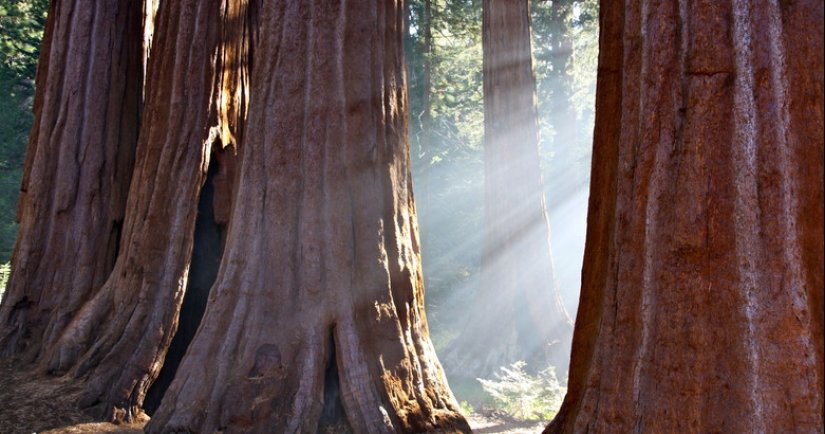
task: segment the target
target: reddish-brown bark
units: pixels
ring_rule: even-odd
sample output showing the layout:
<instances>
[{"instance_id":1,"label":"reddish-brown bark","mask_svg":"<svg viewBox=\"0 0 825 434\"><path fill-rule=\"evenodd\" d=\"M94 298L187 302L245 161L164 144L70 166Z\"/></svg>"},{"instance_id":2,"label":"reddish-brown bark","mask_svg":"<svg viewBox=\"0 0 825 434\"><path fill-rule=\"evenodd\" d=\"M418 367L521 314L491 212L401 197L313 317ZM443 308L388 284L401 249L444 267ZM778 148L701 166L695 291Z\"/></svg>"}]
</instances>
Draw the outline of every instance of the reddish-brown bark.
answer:
<instances>
[{"instance_id":1,"label":"reddish-brown bark","mask_svg":"<svg viewBox=\"0 0 825 434\"><path fill-rule=\"evenodd\" d=\"M274 1L261 4L261 31L252 73L250 107L237 190L224 259L201 326L161 406L146 428L148 432L192 431L315 432L322 426L348 426L357 433L469 431L445 382L427 333L406 131L406 98L402 42L402 2L317 2L311 5L288 1Z\"/></svg>"},{"instance_id":2,"label":"reddish-brown bark","mask_svg":"<svg viewBox=\"0 0 825 434\"><path fill-rule=\"evenodd\" d=\"M823 6L822 0L783 3L735 0L722 2L603 2L591 195L581 301L575 328L568 393L558 417L547 427L546 433L606 432L823 432Z\"/></svg>"},{"instance_id":3,"label":"reddish-brown bark","mask_svg":"<svg viewBox=\"0 0 825 434\"><path fill-rule=\"evenodd\" d=\"M66 0L51 2L37 79L38 85L34 105L35 119L26 156L18 213L21 226L12 262L12 272L0 312L0 353L21 355L31 361L58 338L80 307L98 290L108 277L116 258L128 187L134 162L135 147L141 112L142 62L142 23L141 2L132 0L87 2Z\"/></svg>"},{"instance_id":4,"label":"reddish-brown bark","mask_svg":"<svg viewBox=\"0 0 825 434\"><path fill-rule=\"evenodd\" d=\"M244 100L242 56L245 31L245 1L222 3L197 0L161 2L157 18L157 30L147 71L146 106L137 151L137 158L127 206L121 251L110 279L83 307L44 359L43 368L50 373L69 372L73 377L86 378L86 392L79 406L92 407L101 418L131 420L138 412L147 389L158 373L177 327L179 313L189 277L198 201L215 147L232 143L242 122ZM208 292L211 282L199 285Z\"/></svg>"},{"instance_id":5,"label":"reddish-brown bark","mask_svg":"<svg viewBox=\"0 0 825 434\"><path fill-rule=\"evenodd\" d=\"M536 105L536 83L532 67L529 2L525 0L484 0L483 6L484 86L485 118L485 183L484 240L480 286L465 330L445 352L443 358L452 376L470 378L489 375L499 368L520 360L527 361L529 369L541 370L549 363L562 375L567 370L572 322L561 300L555 274L550 244L550 230L545 205L538 146L539 132Z\"/></svg>"}]
</instances>

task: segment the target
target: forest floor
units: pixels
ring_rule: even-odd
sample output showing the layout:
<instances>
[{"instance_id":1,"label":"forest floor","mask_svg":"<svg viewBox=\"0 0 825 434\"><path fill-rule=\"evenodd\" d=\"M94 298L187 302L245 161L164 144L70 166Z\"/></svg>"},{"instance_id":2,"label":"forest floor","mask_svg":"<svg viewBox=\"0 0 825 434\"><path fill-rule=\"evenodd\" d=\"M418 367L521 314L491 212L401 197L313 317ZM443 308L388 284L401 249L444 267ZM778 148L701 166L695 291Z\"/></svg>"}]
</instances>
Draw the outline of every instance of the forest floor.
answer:
<instances>
[{"instance_id":1,"label":"forest floor","mask_svg":"<svg viewBox=\"0 0 825 434\"><path fill-rule=\"evenodd\" d=\"M76 385L59 379L34 377L16 370L12 362L6 358L0 358L0 434L96 434L100 433L113 434L143 434L142 428L149 419L127 425L95 422L88 416L74 406L80 391ZM532 434L541 432L545 423L533 421L518 421L499 411L484 411L467 416L474 433L483 434Z\"/></svg>"}]
</instances>

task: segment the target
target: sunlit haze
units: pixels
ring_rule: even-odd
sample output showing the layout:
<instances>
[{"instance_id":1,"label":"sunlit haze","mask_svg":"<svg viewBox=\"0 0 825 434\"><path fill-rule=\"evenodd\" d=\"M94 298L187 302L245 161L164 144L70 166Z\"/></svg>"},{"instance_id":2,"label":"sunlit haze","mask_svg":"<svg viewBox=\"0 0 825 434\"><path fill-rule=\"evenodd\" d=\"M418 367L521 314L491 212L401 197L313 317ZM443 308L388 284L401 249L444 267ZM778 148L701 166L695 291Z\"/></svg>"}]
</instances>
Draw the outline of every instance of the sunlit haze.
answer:
<instances>
[{"instance_id":1,"label":"sunlit haze","mask_svg":"<svg viewBox=\"0 0 825 434\"><path fill-rule=\"evenodd\" d=\"M422 52L423 25L414 8L408 42L410 98L410 138L415 192L422 242L422 256L426 288L427 314L434 343L442 358L446 346L453 344L465 325L480 285L484 230L485 171L483 141L484 119L482 80L481 17L470 15L463 21L434 22L430 70L430 122L425 117L425 56ZM558 293L571 317L575 318L580 290L590 169L598 33L594 6L580 2L574 3L562 38L552 36L559 26L550 19L549 1L533 9L533 65L537 80L537 104L540 128L540 154L546 211L550 221L550 241ZM502 226L530 217L519 240L546 236L546 221L528 215L533 203L514 206ZM518 266L537 277L545 271L534 257L517 257ZM434 8L443 7L433 19L459 11L462 6L433 2ZM500 293L492 305L505 305L518 294ZM496 254L503 258L521 254L515 242L511 249ZM466 14L479 12L464 4ZM524 305L525 317L533 306ZM547 282L547 292L551 290L552 282ZM502 160L501 165L517 163ZM556 324L542 324L552 329Z\"/></svg>"}]
</instances>

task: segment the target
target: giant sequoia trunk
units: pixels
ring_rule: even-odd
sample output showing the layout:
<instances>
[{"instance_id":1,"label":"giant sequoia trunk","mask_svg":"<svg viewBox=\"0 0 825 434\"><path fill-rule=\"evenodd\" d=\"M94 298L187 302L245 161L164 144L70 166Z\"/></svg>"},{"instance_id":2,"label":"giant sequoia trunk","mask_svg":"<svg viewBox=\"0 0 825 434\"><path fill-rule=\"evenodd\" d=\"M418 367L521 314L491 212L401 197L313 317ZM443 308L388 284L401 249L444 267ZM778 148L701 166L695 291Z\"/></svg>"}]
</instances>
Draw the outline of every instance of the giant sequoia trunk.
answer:
<instances>
[{"instance_id":1,"label":"giant sequoia trunk","mask_svg":"<svg viewBox=\"0 0 825 434\"><path fill-rule=\"evenodd\" d=\"M228 233L225 255L201 326L159 408L146 428L148 432L192 431L315 432L325 426L348 427L356 433L424 432L433 430L470 431L447 387L428 336L406 136L406 100L402 43L402 2L358 2L322 1L311 5L285 0L261 4L261 32L252 73L250 108L234 208Z\"/></svg>"},{"instance_id":2,"label":"giant sequoia trunk","mask_svg":"<svg viewBox=\"0 0 825 434\"><path fill-rule=\"evenodd\" d=\"M26 156L18 213L21 226L13 257L11 275L0 312L0 353L21 354L27 361L36 358L44 348L57 339L83 303L99 289L111 272L117 251L128 187L132 171L141 109L142 67L141 1L131 0L86 2L67 0L51 2L37 78L38 85L34 105L35 119Z\"/></svg>"},{"instance_id":3,"label":"giant sequoia trunk","mask_svg":"<svg viewBox=\"0 0 825 434\"><path fill-rule=\"evenodd\" d=\"M233 125L224 125L240 115L225 110L242 110L243 104L230 97L239 89L240 72L218 72L228 60L236 70L241 70L237 47L243 39L243 1L222 3L198 0L161 2L157 20L158 30L147 71L146 106L137 151L137 158L127 205L122 247L111 276L106 283L82 308L43 360L44 369L51 373L69 372L73 377L88 377L81 407L92 407L101 418L131 420L138 411L148 387L158 373L177 327L179 312L189 276L195 285L188 285L194 304L204 304L212 281L201 281L205 274L190 266L200 192L206 178L213 146L231 145ZM196 327L203 307L192 311L184 321ZM212 216L212 201L201 205L201 217ZM218 235L218 246L207 253L205 244L199 254L222 254ZM207 237L206 227L217 225L203 220L200 233ZM179 357L186 346L170 350ZM241 26L221 21L229 16ZM227 29L235 31L227 43ZM226 165L213 171L226 171ZM215 188L210 184L210 197Z\"/></svg>"},{"instance_id":4,"label":"giant sequoia trunk","mask_svg":"<svg viewBox=\"0 0 825 434\"><path fill-rule=\"evenodd\" d=\"M591 195L581 301L575 329L568 394L559 415L544 432L823 432L823 1L777 2L736 0L686 4L678 1L604 2L600 13L602 27Z\"/></svg>"},{"instance_id":5,"label":"giant sequoia trunk","mask_svg":"<svg viewBox=\"0 0 825 434\"><path fill-rule=\"evenodd\" d=\"M561 300L552 261L549 225L545 206L538 146L538 121L535 96L536 85L532 67L529 0L485 0L483 6L484 87L485 117L485 187L484 238L480 287L465 329L453 346L445 351L444 359L455 378L471 378L489 375L500 367L523 359L531 370L543 369L548 363L562 373L567 370L572 322Z\"/></svg>"}]
</instances>

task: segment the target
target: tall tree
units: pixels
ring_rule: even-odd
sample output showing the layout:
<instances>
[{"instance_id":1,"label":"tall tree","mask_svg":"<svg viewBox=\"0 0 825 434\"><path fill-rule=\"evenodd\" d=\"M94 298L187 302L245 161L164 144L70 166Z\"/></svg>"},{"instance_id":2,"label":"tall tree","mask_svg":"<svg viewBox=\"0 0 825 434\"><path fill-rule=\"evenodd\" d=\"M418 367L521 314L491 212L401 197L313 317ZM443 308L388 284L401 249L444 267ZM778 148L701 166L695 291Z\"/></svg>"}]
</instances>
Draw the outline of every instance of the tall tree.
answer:
<instances>
[{"instance_id":1,"label":"tall tree","mask_svg":"<svg viewBox=\"0 0 825 434\"><path fill-rule=\"evenodd\" d=\"M259 18L262 27L251 78L251 96L236 198L223 261L201 326L156 414L146 428L148 432L240 430L262 432L317 432L319 427L344 425L359 433L422 432L436 430L468 432L469 428L447 386L428 336L418 246L418 232L410 178L403 48L403 2L314 2L279 1L262 3Z\"/></svg>"},{"instance_id":2,"label":"tall tree","mask_svg":"<svg viewBox=\"0 0 825 434\"><path fill-rule=\"evenodd\" d=\"M523 359L530 368L537 370L549 364L564 372L567 364L572 322L561 300L554 272L550 243L550 230L545 206L538 146L538 120L536 108L536 84L532 66L530 9L528 0L485 0L483 4L482 29L484 57L484 143L485 177L484 238L480 287L466 328L445 355L445 362L459 376L486 376L498 368Z\"/></svg>"},{"instance_id":3,"label":"tall tree","mask_svg":"<svg viewBox=\"0 0 825 434\"><path fill-rule=\"evenodd\" d=\"M161 3L157 18L158 33L154 41L147 71L146 108L137 149L137 157L127 205L122 247L111 276L106 283L81 309L43 360L43 367L47 372L89 379L80 406L92 407L101 418L132 420L139 411L148 387L157 376L176 331L184 293L204 306L212 281L202 281L204 270L191 260L202 186L206 183L211 154L218 153L222 144L234 146L238 122L230 122L243 112L244 102L236 97L243 89L243 53L246 19L245 1L217 2L187 0ZM216 227L211 233L218 243L209 254L220 256L222 252L220 231L213 216L212 221L202 221L199 235L204 238L210 235L203 225ZM203 311L202 307L184 319L196 327ZM212 215L212 202L201 205L201 217ZM213 173L228 170L213 163ZM185 342L183 348L173 348L173 353L185 352ZM204 255L209 247L202 245L199 254ZM214 176L207 181L214 190Z\"/></svg>"},{"instance_id":4,"label":"tall tree","mask_svg":"<svg viewBox=\"0 0 825 434\"><path fill-rule=\"evenodd\" d=\"M792 2L603 2L600 17L602 27L591 194L581 301L575 331L568 393L559 415L544 432L555 433L595 431L642 432L823 432L823 417L823 49L823 4L822 0Z\"/></svg>"},{"instance_id":5,"label":"tall tree","mask_svg":"<svg viewBox=\"0 0 825 434\"><path fill-rule=\"evenodd\" d=\"M34 103L35 119L26 155L18 211L20 230L14 253L13 267L0 311L0 353L19 353L30 360L40 354L42 348L57 339L84 302L100 288L111 271L118 247L141 112L142 67L141 2L133 0L88 3L71 0L51 2L37 76L38 88Z\"/></svg>"}]
</instances>

